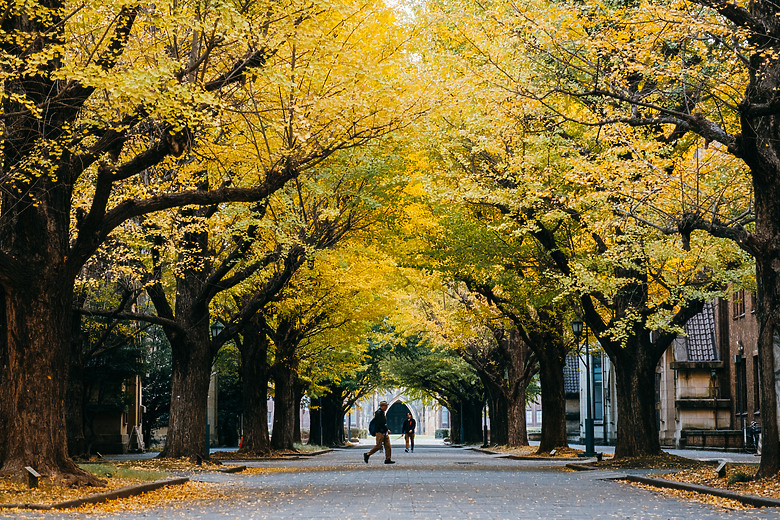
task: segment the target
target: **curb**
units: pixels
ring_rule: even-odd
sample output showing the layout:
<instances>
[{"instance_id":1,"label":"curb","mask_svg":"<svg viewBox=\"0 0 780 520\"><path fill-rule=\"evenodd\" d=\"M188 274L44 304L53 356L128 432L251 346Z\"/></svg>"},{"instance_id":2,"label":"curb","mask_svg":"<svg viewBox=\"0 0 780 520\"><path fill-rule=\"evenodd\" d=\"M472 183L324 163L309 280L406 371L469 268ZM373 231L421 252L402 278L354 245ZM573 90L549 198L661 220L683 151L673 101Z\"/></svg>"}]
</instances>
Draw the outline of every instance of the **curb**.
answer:
<instances>
[{"instance_id":1,"label":"curb","mask_svg":"<svg viewBox=\"0 0 780 520\"><path fill-rule=\"evenodd\" d=\"M221 459L223 458L218 459L222 464L227 465L227 463L244 462L258 462L271 461L292 460L301 458L297 454L292 456L277 456L267 457L247 458Z\"/></svg>"},{"instance_id":2,"label":"curb","mask_svg":"<svg viewBox=\"0 0 780 520\"><path fill-rule=\"evenodd\" d=\"M248 468L244 465L230 465L230 467L227 467L219 470L220 473L225 473L229 474L238 473L242 472Z\"/></svg>"},{"instance_id":3,"label":"curb","mask_svg":"<svg viewBox=\"0 0 780 520\"><path fill-rule=\"evenodd\" d=\"M0 504L0 509L9 509L13 508L41 510L68 509L77 507L87 504L94 504L116 499L125 498L132 496L138 495L172 485L180 485L189 481L189 478L183 477L179 478L169 479L121 488L112 491L90 495L86 497L49 504Z\"/></svg>"},{"instance_id":4,"label":"curb","mask_svg":"<svg viewBox=\"0 0 780 520\"><path fill-rule=\"evenodd\" d=\"M591 463L585 462L580 463L570 463L566 464L567 468L577 471L594 471L599 469Z\"/></svg>"},{"instance_id":5,"label":"curb","mask_svg":"<svg viewBox=\"0 0 780 520\"><path fill-rule=\"evenodd\" d=\"M295 455L295 456L306 457L312 457L332 452L335 451L332 449L325 449L321 450L312 452L302 452Z\"/></svg>"},{"instance_id":6,"label":"curb","mask_svg":"<svg viewBox=\"0 0 780 520\"><path fill-rule=\"evenodd\" d=\"M576 457L570 457L538 456L509 455L505 455L498 458L505 458L515 460L543 461L558 462L556 461L562 462L566 461L581 460L580 458Z\"/></svg>"},{"instance_id":7,"label":"curb","mask_svg":"<svg viewBox=\"0 0 780 520\"><path fill-rule=\"evenodd\" d=\"M468 450L477 452L485 454L496 455L502 454L499 452L493 451L488 449L472 447L473 448L467 448Z\"/></svg>"},{"instance_id":8,"label":"curb","mask_svg":"<svg viewBox=\"0 0 780 520\"><path fill-rule=\"evenodd\" d=\"M741 494L733 491L721 489L703 485L687 483L658 478L647 477L634 475L627 475L621 479L657 487L689 491L735 500L744 504L756 507L780 507L780 499L776 499L747 494Z\"/></svg>"},{"instance_id":9,"label":"curb","mask_svg":"<svg viewBox=\"0 0 780 520\"><path fill-rule=\"evenodd\" d=\"M467 449L484 454L495 455L499 455L499 458L506 458L516 460L543 461L561 461L559 462L582 460L582 457L558 457L550 456L528 455L506 454L502 452L493 451L488 449L472 447Z\"/></svg>"}]
</instances>

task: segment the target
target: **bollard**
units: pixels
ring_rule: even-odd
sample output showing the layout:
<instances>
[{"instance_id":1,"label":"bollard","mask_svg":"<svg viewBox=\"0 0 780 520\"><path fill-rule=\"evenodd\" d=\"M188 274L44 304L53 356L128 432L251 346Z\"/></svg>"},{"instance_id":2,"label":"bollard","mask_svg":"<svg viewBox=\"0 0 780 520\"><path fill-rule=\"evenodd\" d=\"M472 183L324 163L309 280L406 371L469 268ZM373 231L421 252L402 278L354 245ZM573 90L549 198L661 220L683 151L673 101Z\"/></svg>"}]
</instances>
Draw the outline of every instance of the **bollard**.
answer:
<instances>
[{"instance_id":1,"label":"bollard","mask_svg":"<svg viewBox=\"0 0 780 520\"><path fill-rule=\"evenodd\" d=\"M716 469L717 477L721 478L725 477L726 473L726 468L727 462L722 460Z\"/></svg>"}]
</instances>

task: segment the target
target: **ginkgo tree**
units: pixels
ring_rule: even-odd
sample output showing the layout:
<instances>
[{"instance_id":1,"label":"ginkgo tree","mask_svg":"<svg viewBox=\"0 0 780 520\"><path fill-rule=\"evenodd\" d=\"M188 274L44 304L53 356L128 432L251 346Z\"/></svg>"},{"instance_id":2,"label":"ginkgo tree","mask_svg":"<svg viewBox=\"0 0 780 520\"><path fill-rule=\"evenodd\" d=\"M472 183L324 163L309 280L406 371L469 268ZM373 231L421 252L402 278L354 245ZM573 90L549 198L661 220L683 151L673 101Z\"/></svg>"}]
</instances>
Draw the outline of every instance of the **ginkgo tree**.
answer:
<instances>
[{"instance_id":1,"label":"ginkgo tree","mask_svg":"<svg viewBox=\"0 0 780 520\"><path fill-rule=\"evenodd\" d=\"M512 41L535 61L536 78L513 89L527 99L535 99L569 121L608 133L644 137L649 146L633 149L632 158L661 156L651 177L676 189L678 205L664 205L638 198L622 209L633 218L660 231L681 236L684 242L699 231L732 240L755 259L759 330L758 345L761 372L762 426L767 449L762 452L760 474L766 476L780 472L780 437L776 367L780 342L780 278L777 267L780 254L780 189L777 145L780 69L778 9L774 2L745 2L694 0L690 1L603 4L599 2L531 2L514 5L500 14L490 7L496 30L507 42ZM713 190L712 176L682 174L673 156L681 149L692 149L696 160L705 155L730 166L720 171L720 179L732 179Z\"/></svg>"},{"instance_id":2,"label":"ginkgo tree","mask_svg":"<svg viewBox=\"0 0 780 520\"><path fill-rule=\"evenodd\" d=\"M490 227L497 233L538 246L538 263L548 268L548 278L559 281L559 298L568 299L585 319L614 364L618 396L618 456L632 456L659 453L660 447L653 412L652 379L658 360L687 320L697 313L703 302L724 293L726 285L745 274L746 258L727 243L692 234L687 242L646 227L629 213L637 207L672 207L680 183L672 181L675 166L683 166L695 152L692 146L662 147L653 134L632 133L628 127L590 127L577 119L591 107L560 101L554 94L572 75L577 80L577 70L550 69L546 52L529 53L525 42L540 36L531 23L518 25L517 5L466 2L461 4L431 4L429 13L436 21L436 47L430 55L447 61L454 97L463 92L462 103L446 110L441 141L455 143L446 150L453 164L449 198L477 208L483 206L498 214ZM546 90L550 95L529 96L532 87ZM521 7L542 12L545 5L534 4ZM551 17L553 27L566 18Z\"/></svg>"},{"instance_id":3,"label":"ginkgo tree","mask_svg":"<svg viewBox=\"0 0 780 520\"><path fill-rule=\"evenodd\" d=\"M511 233L501 233L494 225L501 222L502 217L499 211L481 204L472 206L460 200L447 201L439 205L438 213L443 232L437 236L434 248L427 252L431 264L451 279L462 283L468 289L460 291L466 302L477 300L494 309L495 319L502 319L515 330L517 337L511 345L515 348L528 347L538 362L543 420L540 453L567 445L563 369L572 343L567 336L564 321L569 312L569 301L561 297L561 288L556 277L549 277L550 264L532 241L514 238Z\"/></svg>"},{"instance_id":4,"label":"ginkgo tree","mask_svg":"<svg viewBox=\"0 0 780 520\"><path fill-rule=\"evenodd\" d=\"M396 303L393 288L398 278L397 268L392 259L376 250L359 238L365 231L353 240L318 258L317 278L327 282L320 307L327 309L329 326L310 338L301 349L301 371L305 376L311 404L311 420L310 443L330 446L343 444L345 440L343 427L345 414L359 400L385 383L380 372L380 365L386 353L383 342L377 340L375 332L386 317L393 312ZM376 225L373 230L379 233Z\"/></svg>"},{"instance_id":5,"label":"ginkgo tree","mask_svg":"<svg viewBox=\"0 0 780 520\"><path fill-rule=\"evenodd\" d=\"M379 301L384 301L381 272L392 272L392 267L384 266L369 243L370 239L397 212L396 203L406 183L403 173L404 162L391 138L365 148L343 151L271 199L265 212L268 230L275 230L270 245L264 246L267 253L279 252L279 257L256 276L231 291L226 305L215 302L215 313L227 326L224 333L238 339L243 358L242 373L245 384L245 413L248 419L243 452L264 452L270 448L265 412L268 379L275 380L275 409L279 417L291 407L291 389L300 374L302 360L306 363L305 369L320 376L331 372L311 369L328 357L328 348L320 342L324 332L338 359L339 343L353 344L342 331L380 312ZM290 422L274 427L280 438L291 431ZM319 344L318 355L309 355L300 349ZM314 297L319 301L314 310L307 308ZM309 376L306 384L317 385L317 377ZM283 447L290 448L294 439L287 438ZM302 335L294 342L292 337L299 328ZM296 319L280 319L287 312ZM327 252L334 247L339 253ZM280 327L288 332L279 333Z\"/></svg>"},{"instance_id":6,"label":"ginkgo tree","mask_svg":"<svg viewBox=\"0 0 780 520\"><path fill-rule=\"evenodd\" d=\"M2 287L4 325L0 351L5 369L0 382L0 473L17 474L27 465L63 481L97 482L67 458L63 403L69 346L74 283L83 266L118 226L158 211L189 205L201 206L262 200L303 171L299 156L283 144L293 142L311 158L326 159L338 142L347 147L388 131L413 115L402 85L406 68L398 67L401 30L393 25L392 11L359 4L235 2L201 5L165 2L148 5L101 2L34 2L5 4L2 28L3 133L2 196L0 203L0 283ZM240 171L218 171L198 150L203 143L223 144L241 153L268 147L276 151L271 161L245 160ZM311 66L299 55L319 48L342 74L328 74L318 65L318 78L298 72L297 65ZM258 97L280 99L285 118L269 117ZM225 118L251 120L253 130L232 131L224 125ZM318 105L331 116L319 127L307 119ZM349 46L373 43L363 54L355 54ZM388 109L375 101L397 100L401 103ZM372 27L371 38L355 26ZM342 61L346 55L362 62Z\"/></svg>"}]
</instances>

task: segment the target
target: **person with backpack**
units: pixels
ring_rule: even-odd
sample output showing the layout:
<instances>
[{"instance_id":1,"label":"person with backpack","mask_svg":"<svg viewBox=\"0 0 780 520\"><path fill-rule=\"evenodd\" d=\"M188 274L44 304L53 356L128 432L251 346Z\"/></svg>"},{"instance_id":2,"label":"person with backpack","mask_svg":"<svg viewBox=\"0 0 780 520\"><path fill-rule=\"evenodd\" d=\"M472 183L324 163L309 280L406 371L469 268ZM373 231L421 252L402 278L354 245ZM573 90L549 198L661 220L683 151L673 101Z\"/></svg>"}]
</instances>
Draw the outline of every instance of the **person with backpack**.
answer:
<instances>
[{"instance_id":1,"label":"person with backpack","mask_svg":"<svg viewBox=\"0 0 780 520\"><path fill-rule=\"evenodd\" d=\"M416 423L415 419L413 419L411 412L407 412L407 417L402 426L402 431L404 435L405 441L405 452L409 453L410 441L411 443L411 452L414 453L414 439L415 435Z\"/></svg>"},{"instance_id":2,"label":"person with backpack","mask_svg":"<svg viewBox=\"0 0 780 520\"><path fill-rule=\"evenodd\" d=\"M376 445L370 451L363 454L364 463L368 463L370 456L379 450L384 445L385 459L384 464L393 464L396 462L391 460L390 430L387 426L386 411L389 404L385 401L381 401L378 409L369 425L369 433L375 435L376 439Z\"/></svg>"}]
</instances>

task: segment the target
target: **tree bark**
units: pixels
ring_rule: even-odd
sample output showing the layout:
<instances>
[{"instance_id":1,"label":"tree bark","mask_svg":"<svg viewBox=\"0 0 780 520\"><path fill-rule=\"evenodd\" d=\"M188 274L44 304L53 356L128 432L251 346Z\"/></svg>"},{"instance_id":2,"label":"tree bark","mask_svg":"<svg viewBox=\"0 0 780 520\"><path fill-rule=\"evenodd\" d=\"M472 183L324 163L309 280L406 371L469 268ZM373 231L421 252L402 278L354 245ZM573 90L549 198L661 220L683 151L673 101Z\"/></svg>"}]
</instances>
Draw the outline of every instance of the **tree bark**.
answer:
<instances>
[{"instance_id":1,"label":"tree bark","mask_svg":"<svg viewBox=\"0 0 780 520\"><path fill-rule=\"evenodd\" d=\"M618 437L615 450L615 457L635 457L649 455L656 455L661 452L658 425L656 417L655 384L655 373L659 357L653 354L648 335L631 336L629 347L619 353L619 357L613 365L615 375L617 407L617 425Z\"/></svg>"},{"instance_id":2,"label":"tree bark","mask_svg":"<svg viewBox=\"0 0 780 520\"><path fill-rule=\"evenodd\" d=\"M66 436L67 427L64 404L66 392L67 369L71 352L70 329L72 286L54 267L58 263L52 263L52 268L31 277L25 290L5 291L4 310L7 328L4 358L1 363L3 370L0 404L0 474L23 476L25 466L31 466L43 475L70 482L78 482L98 485L100 481L77 467L68 456Z\"/></svg>"},{"instance_id":3,"label":"tree bark","mask_svg":"<svg viewBox=\"0 0 780 520\"><path fill-rule=\"evenodd\" d=\"M503 393L494 388L490 393L489 402L490 430L490 436L491 444L504 446L508 443L508 405L505 397Z\"/></svg>"},{"instance_id":4,"label":"tree bark","mask_svg":"<svg viewBox=\"0 0 780 520\"><path fill-rule=\"evenodd\" d=\"M208 326L194 328L187 334L177 334L170 337L172 357L172 369L171 402L168 431L165 446L159 457L179 458L183 457L209 459L209 452L205 442L206 428L206 407L213 356L209 344L210 339Z\"/></svg>"},{"instance_id":5,"label":"tree bark","mask_svg":"<svg viewBox=\"0 0 780 520\"><path fill-rule=\"evenodd\" d=\"M463 402L463 417L464 435L463 444L482 444L483 439L482 420L482 409L483 401L480 399L465 399Z\"/></svg>"},{"instance_id":6,"label":"tree bark","mask_svg":"<svg viewBox=\"0 0 780 520\"><path fill-rule=\"evenodd\" d=\"M275 450L294 450L294 435L296 406L295 393L295 369L278 360L271 369L274 385L274 401L273 430L271 440L271 448Z\"/></svg>"},{"instance_id":7,"label":"tree bark","mask_svg":"<svg viewBox=\"0 0 780 520\"><path fill-rule=\"evenodd\" d=\"M528 446L528 440L525 408L525 397L526 387L521 381L510 399L507 400L507 412L508 416L507 425L507 446L513 447L524 446Z\"/></svg>"},{"instance_id":8,"label":"tree bark","mask_svg":"<svg viewBox=\"0 0 780 520\"><path fill-rule=\"evenodd\" d=\"M536 361L527 343L521 339L517 326L507 329L503 326L489 326L496 341L496 347L492 348L486 360L475 354L469 355L467 361L476 369L489 397L491 425L491 442L498 445L519 446L528 445L525 411L526 389L536 371Z\"/></svg>"},{"instance_id":9,"label":"tree bark","mask_svg":"<svg viewBox=\"0 0 780 520\"><path fill-rule=\"evenodd\" d=\"M270 439L268 425L268 384L270 377L270 367L268 363L268 339L264 331L253 320L245 329L243 340L240 344L242 363L240 371L243 390L243 425L243 440L239 452L243 453L264 455L270 453Z\"/></svg>"},{"instance_id":10,"label":"tree bark","mask_svg":"<svg viewBox=\"0 0 780 520\"><path fill-rule=\"evenodd\" d=\"M538 453L549 453L552 449L568 446L568 441L566 427L565 393L564 378L565 354L562 358L559 352L551 346L537 350L540 367L540 375L542 418L541 440Z\"/></svg>"},{"instance_id":11,"label":"tree bark","mask_svg":"<svg viewBox=\"0 0 780 520\"><path fill-rule=\"evenodd\" d=\"M498 344L502 345L507 362L507 379L506 383L507 411L507 445L511 447L528 446L528 441L525 409L527 387L536 371L535 365L529 345L521 339L517 328L513 327Z\"/></svg>"},{"instance_id":12,"label":"tree bark","mask_svg":"<svg viewBox=\"0 0 780 520\"><path fill-rule=\"evenodd\" d=\"M166 443L160 457L180 458L184 457L208 459L210 455L210 447L206 445L207 412L208 392L215 352L212 342L210 326L209 300L203 296L213 266L209 259L208 232L202 229L193 231L185 231L177 245L179 250L179 262L183 267L176 278L175 312L172 312L159 279L148 291L159 315L175 322L177 326L162 326L171 346L171 402ZM186 208L181 210L181 226L185 226L195 219L204 219L206 211L202 209Z\"/></svg>"},{"instance_id":13,"label":"tree bark","mask_svg":"<svg viewBox=\"0 0 780 520\"><path fill-rule=\"evenodd\" d=\"M762 442L761 460L758 475L768 477L780 473L780 400L777 395L780 390L780 185L777 168L770 173L765 171L757 172L754 168L753 173L756 207L756 226L755 235L762 237L767 245L761 253L755 256L756 264L759 335L758 340L760 378Z\"/></svg>"},{"instance_id":14,"label":"tree bark","mask_svg":"<svg viewBox=\"0 0 780 520\"><path fill-rule=\"evenodd\" d=\"M344 429L343 425L345 415L343 393L342 389L337 387L326 394L313 400L313 405L318 409L310 411L311 421L309 444L333 447L339 446L343 446L345 442Z\"/></svg>"},{"instance_id":15,"label":"tree bark","mask_svg":"<svg viewBox=\"0 0 780 520\"><path fill-rule=\"evenodd\" d=\"M460 411L461 407L460 400L453 399L448 401L448 407L450 421L449 430L449 434L450 442L457 445L462 444L464 440L461 436L460 427L462 415Z\"/></svg>"}]
</instances>

